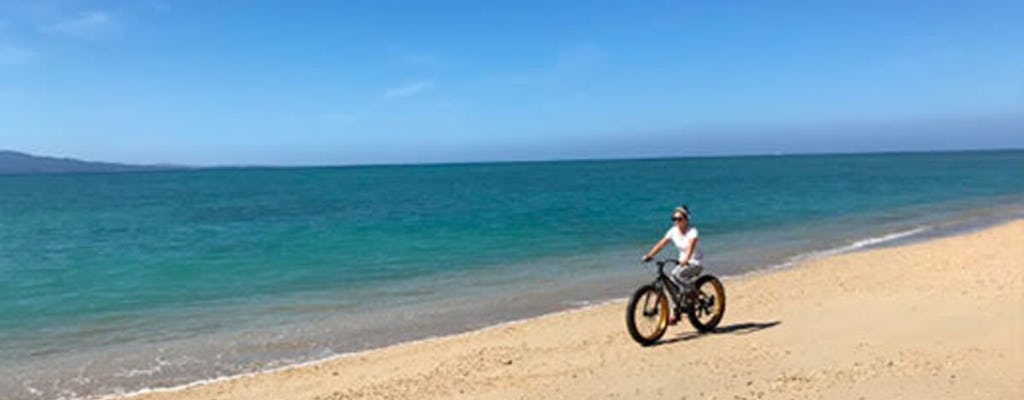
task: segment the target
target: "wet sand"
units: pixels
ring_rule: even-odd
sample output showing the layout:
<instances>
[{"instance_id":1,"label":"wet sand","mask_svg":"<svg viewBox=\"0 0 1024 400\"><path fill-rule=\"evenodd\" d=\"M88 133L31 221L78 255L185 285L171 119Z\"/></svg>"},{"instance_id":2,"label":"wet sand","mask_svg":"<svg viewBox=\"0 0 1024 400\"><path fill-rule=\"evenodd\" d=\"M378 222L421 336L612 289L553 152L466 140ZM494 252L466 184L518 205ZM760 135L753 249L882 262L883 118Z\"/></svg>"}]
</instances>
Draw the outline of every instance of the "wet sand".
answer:
<instances>
[{"instance_id":1,"label":"wet sand","mask_svg":"<svg viewBox=\"0 0 1024 400\"><path fill-rule=\"evenodd\" d=\"M728 309L717 333L699 335L685 322L671 328L658 345L643 348L630 340L624 325L624 301L517 322L466 334L399 345L317 363L181 389L133 396L133 400L248 399L397 399L420 398L484 399L862 399L1024 399L1024 221L1016 221L977 232L898 247L876 249L810 261L790 269L727 280Z\"/></svg>"}]
</instances>

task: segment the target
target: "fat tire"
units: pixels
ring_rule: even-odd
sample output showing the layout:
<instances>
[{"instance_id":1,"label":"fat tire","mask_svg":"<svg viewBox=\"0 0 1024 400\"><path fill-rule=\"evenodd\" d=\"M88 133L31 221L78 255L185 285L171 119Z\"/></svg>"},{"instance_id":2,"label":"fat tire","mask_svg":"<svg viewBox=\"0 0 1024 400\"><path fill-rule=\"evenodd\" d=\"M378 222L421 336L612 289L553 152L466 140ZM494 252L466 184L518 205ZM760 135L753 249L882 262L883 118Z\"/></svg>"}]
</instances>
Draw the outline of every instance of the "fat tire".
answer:
<instances>
[{"instance_id":1,"label":"fat tire","mask_svg":"<svg viewBox=\"0 0 1024 400\"><path fill-rule=\"evenodd\" d=\"M695 307L690 309L687 313L688 320L695 329L702 333L709 332L715 329L721 321L725 313L726 307L726 299L724 286L717 278L711 275L702 275L695 283L695 288L700 289L706 283L710 282L715 292L714 294L721 304L716 313L708 323L702 323L696 314L697 311Z\"/></svg>"},{"instance_id":2,"label":"fat tire","mask_svg":"<svg viewBox=\"0 0 1024 400\"><path fill-rule=\"evenodd\" d=\"M648 346L655 343L664 335L667 330L668 320L668 315L671 311L669 308L667 298L663 291L650 284L642 286L635 291L630 300L627 306L626 315L626 322L627 328L631 336L635 341L644 346ZM639 332L634 319L636 315L636 309L641 298L647 293L652 291L657 293L657 300L660 311L659 322L658 328L653 335L646 337Z\"/></svg>"}]
</instances>

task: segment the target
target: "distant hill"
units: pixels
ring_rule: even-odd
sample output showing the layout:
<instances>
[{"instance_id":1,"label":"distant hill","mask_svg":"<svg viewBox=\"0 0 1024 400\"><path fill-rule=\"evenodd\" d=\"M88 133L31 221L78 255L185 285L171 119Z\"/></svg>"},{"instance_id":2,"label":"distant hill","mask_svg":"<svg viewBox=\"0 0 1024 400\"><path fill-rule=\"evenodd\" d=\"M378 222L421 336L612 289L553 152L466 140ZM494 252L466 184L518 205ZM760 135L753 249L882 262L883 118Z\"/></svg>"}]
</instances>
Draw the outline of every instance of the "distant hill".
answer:
<instances>
[{"instance_id":1,"label":"distant hill","mask_svg":"<svg viewBox=\"0 0 1024 400\"><path fill-rule=\"evenodd\" d=\"M46 173L82 173L143 171L181 169L185 167L177 166L165 166L151 165L147 166L85 161L68 158L60 158L41 156L36 156L20 152L5 150L0 150L0 174L23 174Z\"/></svg>"}]
</instances>

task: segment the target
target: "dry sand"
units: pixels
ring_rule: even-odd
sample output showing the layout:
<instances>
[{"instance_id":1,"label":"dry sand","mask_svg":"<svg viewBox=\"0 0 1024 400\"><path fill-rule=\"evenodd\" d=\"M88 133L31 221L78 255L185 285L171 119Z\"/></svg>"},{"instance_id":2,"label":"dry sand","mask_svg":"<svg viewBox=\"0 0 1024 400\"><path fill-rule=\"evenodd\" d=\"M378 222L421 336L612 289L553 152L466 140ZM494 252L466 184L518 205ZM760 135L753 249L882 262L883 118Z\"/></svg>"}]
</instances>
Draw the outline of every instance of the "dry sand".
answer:
<instances>
[{"instance_id":1,"label":"dry sand","mask_svg":"<svg viewBox=\"0 0 1024 400\"><path fill-rule=\"evenodd\" d=\"M810 261L796 268L726 281L728 308L718 333L698 335L685 323L671 328L659 345L644 348L631 341L624 327L624 301L558 314L457 336L395 346L325 362L174 391L139 395L132 400L178 399L401 399L424 398L481 399L662 399L899 399L1024 399L1024 221L1016 221L979 232L900 247L877 249Z\"/></svg>"}]
</instances>

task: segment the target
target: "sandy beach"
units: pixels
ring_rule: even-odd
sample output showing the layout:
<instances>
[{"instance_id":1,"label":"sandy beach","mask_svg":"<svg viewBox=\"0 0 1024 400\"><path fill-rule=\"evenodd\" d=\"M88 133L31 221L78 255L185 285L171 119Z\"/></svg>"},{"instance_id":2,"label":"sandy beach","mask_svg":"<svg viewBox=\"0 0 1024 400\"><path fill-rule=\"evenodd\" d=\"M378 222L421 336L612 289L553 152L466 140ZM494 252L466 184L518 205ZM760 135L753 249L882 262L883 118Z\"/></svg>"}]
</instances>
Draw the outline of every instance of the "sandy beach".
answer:
<instances>
[{"instance_id":1,"label":"sandy beach","mask_svg":"<svg viewBox=\"0 0 1024 400\"><path fill-rule=\"evenodd\" d=\"M246 399L404 399L411 398L512 399L650 398L667 399L928 399L1020 399L1024 395L1024 223L1019 220L981 231L898 247L882 248L809 261L790 269L726 280L727 312L717 333L699 335L686 323L671 327L660 344L644 348L631 341L624 326L624 301L551 315L456 336L399 345L308 365L177 390L156 392L130 397L134 400ZM624 296L634 288L622 288Z\"/></svg>"}]
</instances>

